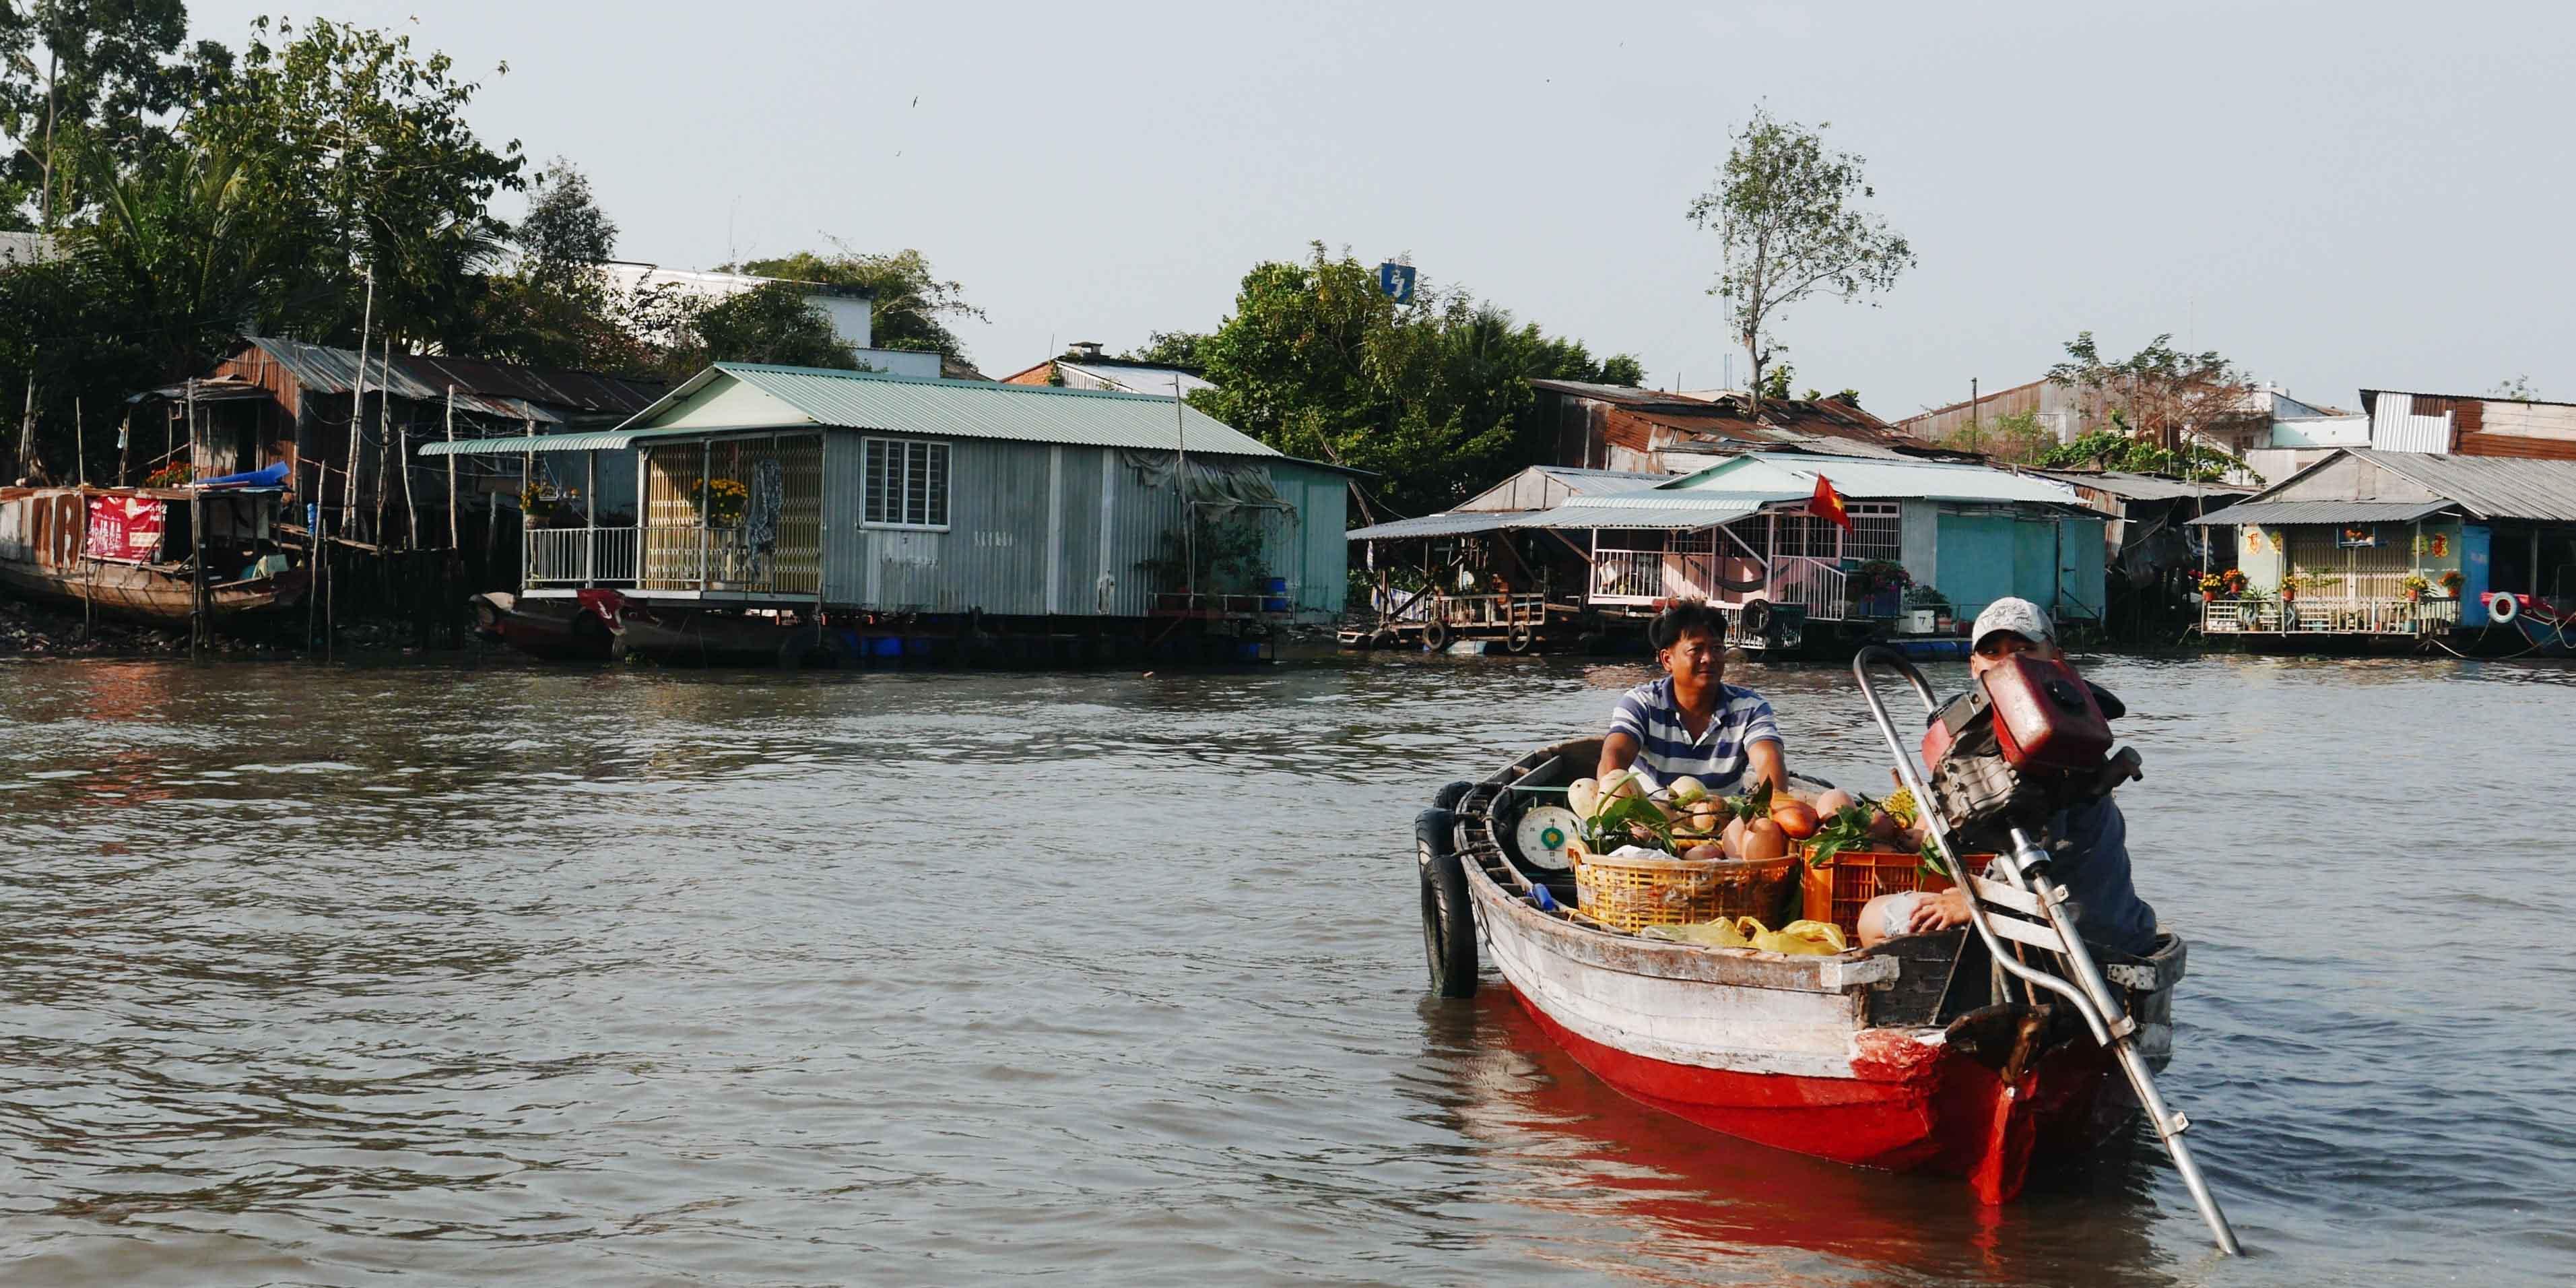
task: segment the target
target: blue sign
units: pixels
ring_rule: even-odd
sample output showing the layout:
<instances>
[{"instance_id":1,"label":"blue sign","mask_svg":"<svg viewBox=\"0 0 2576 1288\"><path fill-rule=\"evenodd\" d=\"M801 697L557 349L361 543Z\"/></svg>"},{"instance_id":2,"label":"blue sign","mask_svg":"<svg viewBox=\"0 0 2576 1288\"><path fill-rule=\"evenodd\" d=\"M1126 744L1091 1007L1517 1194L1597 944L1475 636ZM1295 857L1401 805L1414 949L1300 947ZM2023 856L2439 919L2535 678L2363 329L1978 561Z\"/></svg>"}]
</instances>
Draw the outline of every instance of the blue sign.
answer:
<instances>
[{"instance_id":1,"label":"blue sign","mask_svg":"<svg viewBox=\"0 0 2576 1288\"><path fill-rule=\"evenodd\" d=\"M1381 263L1378 269L1381 290L1399 305L1412 303L1416 280L1416 269L1412 266L1390 262Z\"/></svg>"}]
</instances>

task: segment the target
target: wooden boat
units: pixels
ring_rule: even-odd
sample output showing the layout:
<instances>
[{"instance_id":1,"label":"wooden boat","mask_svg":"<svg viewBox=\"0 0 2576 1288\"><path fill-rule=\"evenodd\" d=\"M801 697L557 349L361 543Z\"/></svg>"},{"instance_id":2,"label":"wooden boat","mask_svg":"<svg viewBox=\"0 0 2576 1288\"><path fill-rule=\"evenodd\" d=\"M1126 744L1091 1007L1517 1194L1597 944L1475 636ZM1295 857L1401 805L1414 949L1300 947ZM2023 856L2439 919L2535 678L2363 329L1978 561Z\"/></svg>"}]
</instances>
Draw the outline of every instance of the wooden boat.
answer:
<instances>
[{"instance_id":1,"label":"wooden boat","mask_svg":"<svg viewBox=\"0 0 2576 1288\"><path fill-rule=\"evenodd\" d=\"M277 568L286 562L270 534L282 493L274 488L176 489L48 487L0 489L0 584L27 598L77 607L86 604L103 616L162 625L186 624L196 609L192 514L202 508L228 556L222 565L236 572L249 568L270 569L257 575L212 576L206 590L207 612L216 622L236 621L301 603L310 581L302 567ZM164 517L175 508L182 517L165 532Z\"/></svg>"},{"instance_id":2,"label":"wooden boat","mask_svg":"<svg viewBox=\"0 0 2576 1288\"><path fill-rule=\"evenodd\" d=\"M525 600L509 592L490 592L472 596L469 602L478 636L545 660L606 660L622 655L621 637L608 616L603 616L588 600Z\"/></svg>"},{"instance_id":3,"label":"wooden boat","mask_svg":"<svg viewBox=\"0 0 2576 1288\"><path fill-rule=\"evenodd\" d=\"M1725 1134L1853 1165L1961 1174L1986 1203L2004 1203L2019 1193L2034 1161L2079 1152L2119 1128L2138 1107L2120 1068L2069 1008L1988 997L1989 972L1967 930L1904 938L1831 956L1798 956L1652 940L1590 920L1577 908L1572 877L1527 863L1513 834L1537 787L1562 787L1598 764L1599 739L1583 739L1535 751L1469 786L1419 830L1426 946L1440 992L1471 993L1478 931L1505 983L1544 1032L1589 1072L1632 1099ZM2104 972L2123 995L2139 1052L2159 1068L2172 1052L2171 995L2186 966L2183 941L2167 933L2146 958L2108 963Z\"/></svg>"}]
</instances>

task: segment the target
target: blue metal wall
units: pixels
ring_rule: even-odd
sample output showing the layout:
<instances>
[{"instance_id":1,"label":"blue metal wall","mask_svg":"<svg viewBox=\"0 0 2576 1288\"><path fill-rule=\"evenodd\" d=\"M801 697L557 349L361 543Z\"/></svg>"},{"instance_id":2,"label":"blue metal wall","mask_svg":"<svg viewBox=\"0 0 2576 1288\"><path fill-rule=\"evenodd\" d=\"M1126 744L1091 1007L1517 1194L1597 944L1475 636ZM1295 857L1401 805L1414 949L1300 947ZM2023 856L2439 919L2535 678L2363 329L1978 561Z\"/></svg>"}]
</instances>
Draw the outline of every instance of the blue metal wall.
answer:
<instances>
[{"instance_id":1,"label":"blue metal wall","mask_svg":"<svg viewBox=\"0 0 2576 1288\"><path fill-rule=\"evenodd\" d=\"M1165 556L1166 536L1180 530L1181 506L1171 487L1149 488L1113 449L989 439L940 439L950 445L949 525L944 533L870 528L861 523L864 493L862 442L865 437L900 437L834 429L825 450L825 601L843 609L1074 616L1145 616L1155 587L1142 562ZM1299 616L1316 621L1338 613L1344 592L1344 483L1337 473L1294 462L1272 461L1273 483L1297 513L1263 517L1264 559L1272 575L1287 577Z\"/></svg>"}]
</instances>

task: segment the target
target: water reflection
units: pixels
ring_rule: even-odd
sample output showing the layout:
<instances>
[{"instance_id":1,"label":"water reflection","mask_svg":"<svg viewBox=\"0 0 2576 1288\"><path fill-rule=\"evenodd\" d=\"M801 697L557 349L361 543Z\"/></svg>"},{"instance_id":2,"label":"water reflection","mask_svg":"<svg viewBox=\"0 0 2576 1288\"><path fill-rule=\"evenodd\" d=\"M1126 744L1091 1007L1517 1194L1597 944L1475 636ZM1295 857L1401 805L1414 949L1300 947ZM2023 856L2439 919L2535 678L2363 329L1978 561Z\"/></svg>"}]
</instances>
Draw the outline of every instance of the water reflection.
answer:
<instances>
[{"instance_id":1,"label":"water reflection","mask_svg":"<svg viewBox=\"0 0 2576 1288\"><path fill-rule=\"evenodd\" d=\"M2044 1283L2079 1265L2085 1283L2146 1286L2171 1283L2146 1229L2156 1214L2149 1179L2131 1140L2116 1142L2082 1164L2038 1174L2024 1200L2000 1211L1977 1203L1956 1180L1855 1169L1735 1140L1632 1102L1583 1070L1498 985L1469 1002L1423 1004L1427 1075L1408 1092L1432 1102L1459 1133L1484 1145L1478 1194L1551 1218L1492 1236L1546 1261L1646 1283L1846 1282L1852 1273L1887 1265L1996 1283Z\"/></svg>"}]
</instances>

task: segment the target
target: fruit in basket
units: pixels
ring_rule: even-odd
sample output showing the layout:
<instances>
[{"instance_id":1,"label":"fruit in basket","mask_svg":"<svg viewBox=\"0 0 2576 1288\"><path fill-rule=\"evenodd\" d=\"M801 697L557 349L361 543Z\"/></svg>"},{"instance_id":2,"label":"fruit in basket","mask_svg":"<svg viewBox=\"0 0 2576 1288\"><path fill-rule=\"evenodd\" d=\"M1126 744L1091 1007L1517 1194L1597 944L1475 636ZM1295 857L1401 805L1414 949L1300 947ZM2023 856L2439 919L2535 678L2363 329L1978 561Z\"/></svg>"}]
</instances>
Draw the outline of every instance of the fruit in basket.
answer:
<instances>
[{"instance_id":1,"label":"fruit in basket","mask_svg":"<svg viewBox=\"0 0 2576 1288\"><path fill-rule=\"evenodd\" d=\"M1850 793L1837 789L1829 789L1815 797L1813 807L1820 816L1829 818L1852 806L1857 803Z\"/></svg>"},{"instance_id":2,"label":"fruit in basket","mask_svg":"<svg viewBox=\"0 0 2576 1288\"><path fill-rule=\"evenodd\" d=\"M1738 847L1741 857L1748 860L1776 859L1787 854L1789 849L1789 837L1780 824L1769 818L1763 818L1742 824L1744 831Z\"/></svg>"},{"instance_id":3,"label":"fruit in basket","mask_svg":"<svg viewBox=\"0 0 2576 1288\"><path fill-rule=\"evenodd\" d=\"M1822 823L1819 812L1815 807L1793 799L1774 801L1770 811L1770 821L1776 824L1790 839L1802 839L1814 835Z\"/></svg>"},{"instance_id":4,"label":"fruit in basket","mask_svg":"<svg viewBox=\"0 0 2576 1288\"><path fill-rule=\"evenodd\" d=\"M1695 777L1685 775L1675 779L1667 788L1669 799L1678 805L1691 805L1708 796L1708 792L1704 784Z\"/></svg>"},{"instance_id":5,"label":"fruit in basket","mask_svg":"<svg viewBox=\"0 0 2576 1288\"><path fill-rule=\"evenodd\" d=\"M1743 857L1743 843L1748 823L1743 819L1730 817L1723 827L1720 838L1726 854L1730 857Z\"/></svg>"},{"instance_id":6,"label":"fruit in basket","mask_svg":"<svg viewBox=\"0 0 2576 1288\"><path fill-rule=\"evenodd\" d=\"M1904 829L1902 824L1890 813L1882 809L1873 812L1867 830L1872 841L1894 843L1900 840Z\"/></svg>"},{"instance_id":7,"label":"fruit in basket","mask_svg":"<svg viewBox=\"0 0 2576 1288\"><path fill-rule=\"evenodd\" d=\"M1599 781L1600 796L1605 801L1619 797L1643 799L1646 793L1634 769L1620 769L1603 776Z\"/></svg>"},{"instance_id":8,"label":"fruit in basket","mask_svg":"<svg viewBox=\"0 0 2576 1288\"><path fill-rule=\"evenodd\" d=\"M1727 816L1720 805L1712 798L1704 796L1691 803L1689 816L1691 829L1700 835L1714 835L1718 834Z\"/></svg>"},{"instance_id":9,"label":"fruit in basket","mask_svg":"<svg viewBox=\"0 0 2576 1288\"><path fill-rule=\"evenodd\" d=\"M1588 820L1597 815L1600 796L1598 780L1586 777L1575 780L1568 788L1568 804L1579 819Z\"/></svg>"},{"instance_id":10,"label":"fruit in basket","mask_svg":"<svg viewBox=\"0 0 2576 1288\"><path fill-rule=\"evenodd\" d=\"M1688 849L1680 857L1693 860L1718 859L1724 857L1723 846L1717 843L1704 843Z\"/></svg>"}]
</instances>

